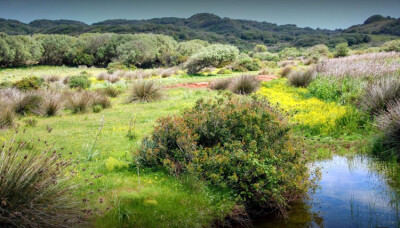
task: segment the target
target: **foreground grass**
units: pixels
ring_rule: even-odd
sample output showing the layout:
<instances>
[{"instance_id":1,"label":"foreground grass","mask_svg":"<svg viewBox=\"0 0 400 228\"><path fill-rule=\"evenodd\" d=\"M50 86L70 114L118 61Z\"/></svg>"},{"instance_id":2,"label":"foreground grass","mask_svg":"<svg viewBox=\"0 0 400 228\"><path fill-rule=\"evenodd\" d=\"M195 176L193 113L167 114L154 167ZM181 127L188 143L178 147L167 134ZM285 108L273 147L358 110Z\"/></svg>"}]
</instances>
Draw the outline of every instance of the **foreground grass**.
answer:
<instances>
[{"instance_id":1,"label":"foreground grass","mask_svg":"<svg viewBox=\"0 0 400 228\"><path fill-rule=\"evenodd\" d=\"M20 137L34 142L34 148L39 150L45 140L50 143L55 142L57 147L63 154L76 162L73 168L76 173L75 177L80 186L75 194L82 200L82 207L87 214L89 219L96 221L97 226L103 227L118 226L163 227L203 227L218 219L222 220L232 209L235 203L229 197L229 193L217 192L207 188L200 182L188 177L179 180L156 171L146 170L136 167L133 154L140 143L140 139L149 134L153 128L155 120L162 116L177 114L183 110L194 105L195 101L202 97L216 96L216 94L207 90L174 89L166 91L166 98L158 102L148 103L125 104L128 94L126 93L112 100L113 107L105 110L100 113L89 113L78 115L65 112L60 116L48 118L38 118L37 127L25 127L24 133ZM0 141L10 137L14 131L0 131ZM132 118L136 120L132 128L134 138L127 137L128 132ZM104 125L99 132L100 119L104 119ZM37 138L41 138L41 142L35 142ZM98 141L94 144L97 133ZM22 126L23 117L19 122Z\"/></svg>"}]
</instances>

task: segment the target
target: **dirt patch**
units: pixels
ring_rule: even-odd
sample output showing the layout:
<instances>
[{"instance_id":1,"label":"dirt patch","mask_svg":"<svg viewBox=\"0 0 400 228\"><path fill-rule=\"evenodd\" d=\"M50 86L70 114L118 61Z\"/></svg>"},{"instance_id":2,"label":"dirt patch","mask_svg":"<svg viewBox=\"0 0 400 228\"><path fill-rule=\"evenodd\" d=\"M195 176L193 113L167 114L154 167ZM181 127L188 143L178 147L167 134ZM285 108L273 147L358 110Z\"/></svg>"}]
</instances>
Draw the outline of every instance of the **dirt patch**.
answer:
<instances>
[{"instance_id":1,"label":"dirt patch","mask_svg":"<svg viewBox=\"0 0 400 228\"><path fill-rule=\"evenodd\" d=\"M202 88L207 88L209 86L209 82L200 82L196 83L182 83L171 85L166 86L164 87L169 89L172 88L189 88L193 89Z\"/></svg>"},{"instance_id":2,"label":"dirt patch","mask_svg":"<svg viewBox=\"0 0 400 228\"><path fill-rule=\"evenodd\" d=\"M192 89L207 88L209 87L210 82L198 82L196 83L181 83L172 85L168 85L163 88L165 88L169 89L174 88L188 88ZM274 75L258 75L257 78L258 79L261 81L270 81L274 79L277 79L278 77Z\"/></svg>"},{"instance_id":3,"label":"dirt patch","mask_svg":"<svg viewBox=\"0 0 400 228\"><path fill-rule=\"evenodd\" d=\"M258 75L257 78L258 79L261 81L270 81L274 79L277 79L278 77L279 76L271 75Z\"/></svg>"}]
</instances>

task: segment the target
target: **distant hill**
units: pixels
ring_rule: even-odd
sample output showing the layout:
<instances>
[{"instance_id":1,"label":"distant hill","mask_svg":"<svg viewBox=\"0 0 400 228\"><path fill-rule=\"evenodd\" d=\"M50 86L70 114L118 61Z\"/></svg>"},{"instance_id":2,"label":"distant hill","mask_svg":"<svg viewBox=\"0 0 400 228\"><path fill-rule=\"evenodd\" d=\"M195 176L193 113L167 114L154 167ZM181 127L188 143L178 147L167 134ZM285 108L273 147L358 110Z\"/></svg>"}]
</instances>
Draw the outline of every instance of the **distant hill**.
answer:
<instances>
[{"instance_id":1,"label":"distant hill","mask_svg":"<svg viewBox=\"0 0 400 228\"><path fill-rule=\"evenodd\" d=\"M361 25L356 25L352 26L345 30L343 31L347 32L352 33L375 34L380 34L391 35L400 36L400 17L399 19L388 17L384 17L381 15L374 15L370 17Z\"/></svg>"},{"instance_id":2,"label":"distant hill","mask_svg":"<svg viewBox=\"0 0 400 228\"><path fill-rule=\"evenodd\" d=\"M300 28L293 24L279 25L273 23L223 18L216 15L205 13L201 13L188 18L179 18L173 17L157 18L146 20L125 20L121 19L113 20L108 20L88 25L82 22L67 20L37 20L33 21L28 24L13 20L0 19L0 32L4 32L8 34L32 34L36 33L55 34L65 34L76 35L89 32L96 33L153 33L169 35L178 40L200 39L212 42L228 43L233 44L243 49L247 49L252 47L257 43L261 43L271 47L280 47L289 46L306 47L322 43L332 47L339 43L347 42L351 45L359 44L369 42L370 38L367 34L388 34L400 36L399 25L399 19L387 18L377 15L368 18L364 24L353 26L345 30L333 30L305 28Z\"/></svg>"}]
</instances>

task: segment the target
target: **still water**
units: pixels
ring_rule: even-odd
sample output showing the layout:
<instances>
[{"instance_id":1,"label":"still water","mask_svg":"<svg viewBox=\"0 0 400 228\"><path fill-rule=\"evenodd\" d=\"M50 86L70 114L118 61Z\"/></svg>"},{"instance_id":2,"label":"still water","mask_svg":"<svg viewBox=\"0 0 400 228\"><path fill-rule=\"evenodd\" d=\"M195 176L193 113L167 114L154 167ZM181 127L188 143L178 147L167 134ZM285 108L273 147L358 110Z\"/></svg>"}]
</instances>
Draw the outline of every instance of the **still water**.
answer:
<instances>
[{"instance_id":1,"label":"still water","mask_svg":"<svg viewBox=\"0 0 400 228\"><path fill-rule=\"evenodd\" d=\"M267 218L262 221L256 222L255 227L331 227L400 227L400 218L399 205L400 207L399 189L393 186L388 185L389 181L386 176L384 167L371 159L366 157L360 156L349 158L339 156L335 156L331 159L317 162L311 168L320 168L322 176L319 182L320 188L312 195L310 200L306 202L297 202L293 204L287 221L271 218Z\"/></svg>"}]
</instances>

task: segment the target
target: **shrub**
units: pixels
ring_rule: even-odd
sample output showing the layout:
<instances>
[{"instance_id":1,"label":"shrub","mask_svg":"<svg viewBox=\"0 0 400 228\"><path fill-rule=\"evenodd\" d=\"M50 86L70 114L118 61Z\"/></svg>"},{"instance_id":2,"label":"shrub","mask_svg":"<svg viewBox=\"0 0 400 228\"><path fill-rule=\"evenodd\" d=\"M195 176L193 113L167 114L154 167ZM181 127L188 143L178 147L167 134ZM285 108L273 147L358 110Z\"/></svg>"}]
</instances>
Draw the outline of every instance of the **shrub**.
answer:
<instances>
[{"instance_id":1,"label":"shrub","mask_svg":"<svg viewBox=\"0 0 400 228\"><path fill-rule=\"evenodd\" d=\"M90 93L86 91L82 91L84 92L74 92L70 93L67 97L67 100L66 107L69 109L74 113L81 113L86 112L91 104L91 99L92 97Z\"/></svg>"},{"instance_id":2,"label":"shrub","mask_svg":"<svg viewBox=\"0 0 400 228\"><path fill-rule=\"evenodd\" d=\"M59 111L63 108L64 102L61 96L62 95L58 93L53 91L48 91L50 92L45 92L43 97L44 97L43 101L41 105L41 114L45 116L53 116L57 115Z\"/></svg>"},{"instance_id":3,"label":"shrub","mask_svg":"<svg viewBox=\"0 0 400 228\"><path fill-rule=\"evenodd\" d=\"M59 77L55 75L48 75L50 76L45 76L44 78L47 83L49 83L56 82L60 80L60 77Z\"/></svg>"},{"instance_id":4,"label":"shrub","mask_svg":"<svg viewBox=\"0 0 400 228\"><path fill-rule=\"evenodd\" d=\"M391 41L385 42L382 47L381 49L384 51L388 52L397 51L395 52L400 52L400 40L393 40Z\"/></svg>"},{"instance_id":5,"label":"shrub","mask_svg":"<svg viewBox=\"0 0 400 228\"><path fill-rule=\"evenodd\" d=\"M92 109L94 113L98 113L102 111L103 109L104 108L100 105L94 105L92 108Z\"/></svg>"},{"instance_id":6,"label":"shrub","mask_svg":"<svg viewBox=\"0 0 400 228\"><path fill-rule=\"evenodd\" d=\"M86 89L90 87L91 86L91 82L87 76L85 75L77 75L79 76L75 76L69 77L68 84L70 88L75 88Z\"/></svg>"},{"instance_id":7,"label":"shrub","mask_svg":"<svg viewBox=\"0 0 400 228\"><path fill-rule=\"evenodd\" d=\"M212 66L216 67L226 65L234 61L237 57L240 51L236 47L229 45L214 44L209 46L202 49L196 54L190 57L186 63L185 68L187 69L189 74L196 74L202 70L203 68Z\"/></svg>"},{"instance_id":8,"label":"shrub","mask_svg":"<svg viewBox=\"0 0 400 228\"><path fill-rule=\"evenodd\" d=\"M141 165L164 167L173 175L180 175L184 173L190 173L206 180L209 185L230 189L237 198L245 204L245 208L249 210L260 208L268 210L278 210L284 214L288 203L305 193L309 185L306 156L293 145L289 132L289 128L271 108L267 106L265 101L251 100L228 97L209 101L199 100L194 108L187 110L180 116L167 117L160 119L151 136L143 140L139 152Z\"/></svg>"},{"instance_id":9,"label":"shrub","mask_svg":"<svg viewBox=\"0 0 400 228\"><path fill-rule=\"evenodd\" d=\"M221 69L216 73L219 74L232 74L232 71L231 71L227 69L223 68Z\"/></svg>"},{"instance_id":10,"label":"shrub","mask_svg":"<svg viewBox=\"0 0 400 228\"><path fill-rule=\"evenodd\" d=\"M79 220L78 216L80 212L77 201L70 194L74 187L70 182L70 178L66 175L66 168L71 164L67 161L63 161L60 156L54 148L49 148L43 151L29 149L30 142L12 140L4 143L0 150L0 171L1 175L0 184L0 196L1 202L0 219L2 227L64 227L71 226L74 220Z\"/></svg>"},{"instance_id":11,"label":"shrub","mask_svg":"<svg viewBox=\"0 0 400 228\"><path fill-rule=\"evenodd\" d=\"M15 115L14 117L14 112L9 106L2 104L0 106L0 129L11 127L14 125L14 121Z\"/></svg>"},{"instance_id":12,"label":"shrub","mask_svg":"<svg viewBox=\"0 0 400 228\"><path fill-rule=\"evenodd\" d=\"M43 95L40 93L32 91L24 93L22 93L14 97L11 104L16 114L25 115L32 113L36 114L40 114L42 102L43 102Z\"/></svg>"},{"instance_id":13,"label":"shrub","mask_svg":"<svg viewBox=\"0 0 400 228\"><path fill-rule=\"evenodd\" d=\"M261 52L267 52L268 48L264 45L258 44L254 47L254 52L260 53Z\"/></svg>"},{"instance_id":14,"label":"shrub","mask_svg":"<svg viewBox=\"0 0 400 228\"><path fill-rule=\"evenodd\" d=\"M261 83L260 82L255 76L249 75L243 75L238 77L233 80L232 81L229 86L230 91L237 94L241 94L246 95L256 91L260 86Z\"/></svg>"},{"instance_id":15,"label":"shrub","mask_svg":"<svg viewBox=\"0 0 400 228\"><path fill-rule=\"evenodd\" d=\"M383 132L383 137L380 143L383 148L379 151L374 151L379 153L380 156L387 158L394 155L400 160L400 100L392 101L392 102L388 103L387 111L382 113L377 119L377 125L379 129Z\"/></svg>"},{"instance_id":16,"label":"shrub","mask_svg":"<svg viewBox=\"0 0 400 228\"><path fill-rule=\"evenodd\" d=\"M116 97L120 94L121 94L121 91L114 87L109 86L109 87L104 88L96 90L98 93L103 94L109 97L115 98Z\"/></svg>"},{"instance_id":17,"label":"shrub","mask_svg":"<svg viewBox=\"0 0 400 228\"><path fill-rule=\"evenodd\" d=\"M1 82L0 85L0 89L10 88L14 85L12 83L8 81L3 81L5 82Z\"/></svg>"},{"instance_id":18,"label":"shrub","mask_svg":"<svg viewBox=\"0 0 400 228\"><path fill-rule=\"evenodd\" d=\"M215 80L210 83L210 89L215 90L224 90L228 89L231 82L232 82L232 78L227 78L225 79L221 79Z\"/></svg>"},{"instance_id":19,"label":"shrub","mask_svg":"<svg viewBox=\"0 0 400 228\"><path fill-rule=\"evenodd\" d=\"M238 71L244 71L240 69L244 69L250 71L255 71L260 70L260 66L258 62L250 58L243 58L245 59L240 60L235 68Z\"/></svg>"},{"instance_id":20,"label":"shrub","mask_svg":"<svg viewBox=\"0 0 400 228\"><path fill-rule=\"evenodd\" d=\"M34 76L35 77L32 77L24 78L14 83L13 86L18 89L22 91L36 90L40 88L42 85L44 81L44 79L43 78L39 78Z\"/></svg>"},{"instance_id":21,"label":"shrub","mask_svg":"<svg viewBox=\"0 0 400 228\"><path fill-rule=\"evenodd\" d=\"M103 109L111 107L111 102L107 96L100 94L93 94L91 98L91 105L94 106L100 105Z\"/></svg>"},{"instance_id":22,"label":"shrub","mask_svg":"<svg viewBox=\"0 0 400 228\"><path fill-rule=\"evenodd\" d=\"M128 66L127 68L123 63L119 62L113 62L108 64L107 69L108 73L112 74L113 73L118 70L128 70Z\"/></svg>"},{"instance_id":23,"label":"shrub","mask_svg":"<svg viewBox=\"0 0 400 228\"><path fill-rule=\"evenodd\" d=\"M288 79L288 83L293 86L298 87L306 87L314 80L316 72L312 69L310 69L305 72L301 71L295 71L289 74Z\"/></svg>"},{"instance_id":24,"label":"shrub","mask_svg":"<svg viewBox=\"0 0 400 228\"><path fill-rule=\"evenodd\" d=\"M335 49L336 49L335 57L344 57L349 55L349 51L348 44L346 43L343 43L336 45Z\"/></svg>"},{"instance_id":25,"label":"shrub","mask_svg":"<svg viewBox=\"0 0 400 228\"><path fill-rule=\"evenodd\" d=\"M131 90L131 94L128 100L128 102L149 102L161 99L163 95L162 96L162 91L161 87L158 86L155 81L147 80L136 80L138 81L134 81Z\"/></svg>"},{"instance_id":26,"label":"shrub","mask_svg":"<svg viewBox=\"0 0 400 228\"><path fill-rule=\"evenodd\" d=\"M292 72L292 68L291 66L288 66L284 67L281 71L281 77L286 77Z\"/></svg>"},{"instance_id":27,"label":"shrub","mask_svg":"<svg viewBox=\"0 0 400 228\"><path fill-rule=\"evenodd\" d=\"M400 98L400 80L396 78L389 77L385 77L378 80L367 87L364 95L361 99L361 107L365 110L372 114L380 114L378 113L387 109L387 105L388 103Z\"/></svg>"}]
</instances>

